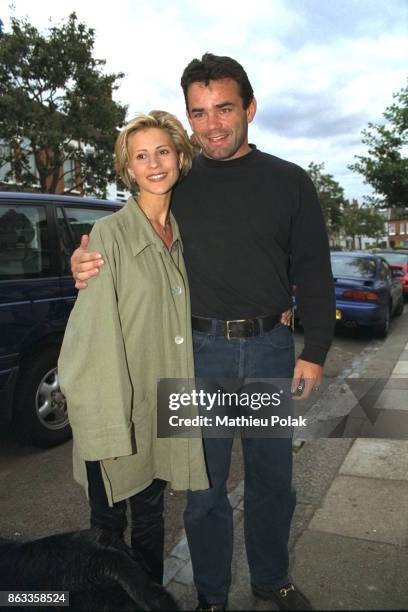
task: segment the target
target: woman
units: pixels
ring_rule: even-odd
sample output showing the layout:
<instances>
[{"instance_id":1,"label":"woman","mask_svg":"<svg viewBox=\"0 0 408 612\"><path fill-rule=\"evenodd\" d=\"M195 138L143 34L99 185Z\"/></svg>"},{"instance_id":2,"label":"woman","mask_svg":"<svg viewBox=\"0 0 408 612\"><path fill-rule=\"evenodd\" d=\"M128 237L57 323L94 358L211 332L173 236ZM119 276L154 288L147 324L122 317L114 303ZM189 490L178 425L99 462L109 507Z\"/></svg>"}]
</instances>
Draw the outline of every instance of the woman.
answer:
<instances>
[{"instance_id":1,"label":"woman","mask_svg":"<svg viewBox=\"0 0 408 612\"><path fill-rule=\"evenodd\" d=\"M180 122L168 113L153 110L149 115L139 115L120 132L115 148L117 172L128 187L137 188L137 198L130 197L123 209L97 222L90 235L90 248L101 252L105 263L100 272L98 282L90 283L87 291L80 292L68 323L58 365L62 390L66 396L74 441L74 477L87 488L91 512L91 525L114 531L122 538L126 525L126 500L129 500L132 518L131 542L135 555L144 569L160 584L163 572L163 491L167 480L174 489L202 489L208 487L201 439L156 438L157 383L160 378L190 378L194 376L188 284L182 256L180 235L176 222L169 209L173 185L186 174L191 166L192 152L188 138Z\"/></svg>"}]
</instances>

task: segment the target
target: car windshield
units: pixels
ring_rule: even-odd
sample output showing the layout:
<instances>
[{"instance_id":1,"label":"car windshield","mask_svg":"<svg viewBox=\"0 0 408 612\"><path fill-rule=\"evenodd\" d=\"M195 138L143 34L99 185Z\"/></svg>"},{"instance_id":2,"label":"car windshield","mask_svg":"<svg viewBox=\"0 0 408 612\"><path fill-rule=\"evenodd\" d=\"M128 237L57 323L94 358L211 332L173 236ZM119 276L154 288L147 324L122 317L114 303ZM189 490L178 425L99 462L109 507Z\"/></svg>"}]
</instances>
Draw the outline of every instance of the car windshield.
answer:
<instances>
[{"instance_id":1,"label":"car windshield","mask_svg":"<svg viewBox=\"0 0 408 612\"><path fill-rule=\"evenodd\" d=\"M389 264L394 265L404 265L408 263L408 254L396 253L383 252L379 253Z\"/></svg>"},{"instance_id":2,"label":"car windshield","mask_svg":"<svg viewBox=\"0 0 408 612\"><path fill-rule=\"evenodd\" d=\"M367 278L367 279L375 277L376 269L376 263L374 259L364 257L352 256L340 256L332 255L331 260L333 276L336 277L343 277Z\"/></svg>"}]
</instances>

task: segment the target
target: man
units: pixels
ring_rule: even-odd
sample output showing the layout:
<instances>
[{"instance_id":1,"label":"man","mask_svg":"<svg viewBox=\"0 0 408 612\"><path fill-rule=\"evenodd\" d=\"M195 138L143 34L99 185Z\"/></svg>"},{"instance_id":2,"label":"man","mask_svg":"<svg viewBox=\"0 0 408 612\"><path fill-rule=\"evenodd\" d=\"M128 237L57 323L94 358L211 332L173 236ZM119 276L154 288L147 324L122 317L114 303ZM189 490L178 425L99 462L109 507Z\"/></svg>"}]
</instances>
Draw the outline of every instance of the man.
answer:
<instances>
[{"instance_id":1,"label":"man","mask_svg":"<svg viewBox=\"0 0 408 612\"><path fill-rule=\"evenodd\" d=\"M181 80L189 122L196 141L204 152L195 159L191 172L175 189L172 206L180 227L191 292L196 377L205 379L234 378L293 378L292 388L303 400L320 384L323 364L332 339L334 323L334 297L326 229L314 188L306 173L298 166L261 152L248 144L248 125L256 114L256 103L252 87L242 66L233 59L206 53L201 60L194 59L185 69ZM312 609L311 603L288 578L288 538L296 498L291 486L292 444L289 438L242 438L245 472L245 540L253 593L258 597L273 600L280 609ZM232 444L232 438L204 438L204 444L211 489L189 493L184 517L198 595L198 610L225 610L230 585L233 531L232 514L226 491ZM295 365L292 336L288 327L280 325L280 313L291 307L291 282L296 285L297 302L305 333L305 346ZM95 275L101 262L81 248L73 254L72 267L79 288L83 288L87 279Z\"/></svg>"}]
</instances>

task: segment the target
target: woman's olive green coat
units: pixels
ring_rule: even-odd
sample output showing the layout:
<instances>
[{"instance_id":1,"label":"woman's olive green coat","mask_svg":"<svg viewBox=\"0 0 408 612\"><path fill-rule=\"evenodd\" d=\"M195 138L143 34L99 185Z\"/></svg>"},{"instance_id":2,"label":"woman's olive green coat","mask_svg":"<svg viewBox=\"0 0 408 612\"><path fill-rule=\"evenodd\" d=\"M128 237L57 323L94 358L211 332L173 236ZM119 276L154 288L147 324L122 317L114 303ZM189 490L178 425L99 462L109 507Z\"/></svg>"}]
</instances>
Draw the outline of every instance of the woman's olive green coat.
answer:
<instances>
[{"instance_id":1,"label":"woman's olive green coat","mask_svg":"<svg viewBox=\"0 0 408 612\"><path fill-rule=\"evenodd\" d=\"M157 381L162 378L192 378L194 374L189 293L178 227L171 215L174 242L169 252L133 198L129 199L123 209L97 222L91 232L89 248L102 254L105 264L95 279L91 279L86 290L80 291L68 323L58 364L61 387L67 399L68 411L74 439L74 477L87 487L85 460L101 460L106 492L110 503L122 500L142 490L156 478L167 480L174 489L205 489L208 485L201 438L157 438Z\"/></svg>"}]
</instances>

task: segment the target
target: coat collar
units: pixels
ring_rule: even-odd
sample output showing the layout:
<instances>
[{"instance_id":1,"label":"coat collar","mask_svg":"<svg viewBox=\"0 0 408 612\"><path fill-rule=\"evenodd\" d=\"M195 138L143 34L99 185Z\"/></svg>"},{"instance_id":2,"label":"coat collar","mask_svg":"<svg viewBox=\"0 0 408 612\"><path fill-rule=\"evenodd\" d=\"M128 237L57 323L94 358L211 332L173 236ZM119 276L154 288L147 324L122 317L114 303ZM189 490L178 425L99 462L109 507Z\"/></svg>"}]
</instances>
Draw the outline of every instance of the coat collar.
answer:
<instances>
[{"instance_id":1,"label":"coat collar","mask_svg":"<svg viewBox=\"0 0 408 612\"><path fill-rule=\"evenodd\" d=\"M153 229L149 221L139 206L135 197L130 196L123 208L119 212L122 218L124 231L125 229L133 255L136 256L146 248L151 245L155 246L161 252L165 246L163 242ZM172 212L170 210L170 217L173 233L173 245L178 243L183 251L183 246L180 235L178 225Z\"/></svg>"}]
</instances>

